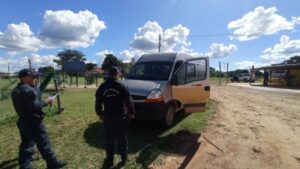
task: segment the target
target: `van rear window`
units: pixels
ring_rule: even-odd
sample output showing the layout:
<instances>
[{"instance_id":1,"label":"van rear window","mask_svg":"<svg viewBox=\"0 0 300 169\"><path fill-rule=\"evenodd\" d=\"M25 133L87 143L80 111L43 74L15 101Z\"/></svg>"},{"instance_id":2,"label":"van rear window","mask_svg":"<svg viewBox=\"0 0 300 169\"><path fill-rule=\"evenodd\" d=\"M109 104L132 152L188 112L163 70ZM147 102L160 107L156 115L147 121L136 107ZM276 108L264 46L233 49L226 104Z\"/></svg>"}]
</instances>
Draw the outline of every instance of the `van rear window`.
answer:
<instances>
[{"instance_id":1,"label":"van rear window","mask_svg":"<svg viewBox=\"0 0 300 169\"><path fill-rule=\"evenodd\" d=\"M172 67L172 62L142 62L134 65L134 66L129 73L129 75L125 78L130 79L149 80L168 80Z\"/></svg>"}]
</instances>

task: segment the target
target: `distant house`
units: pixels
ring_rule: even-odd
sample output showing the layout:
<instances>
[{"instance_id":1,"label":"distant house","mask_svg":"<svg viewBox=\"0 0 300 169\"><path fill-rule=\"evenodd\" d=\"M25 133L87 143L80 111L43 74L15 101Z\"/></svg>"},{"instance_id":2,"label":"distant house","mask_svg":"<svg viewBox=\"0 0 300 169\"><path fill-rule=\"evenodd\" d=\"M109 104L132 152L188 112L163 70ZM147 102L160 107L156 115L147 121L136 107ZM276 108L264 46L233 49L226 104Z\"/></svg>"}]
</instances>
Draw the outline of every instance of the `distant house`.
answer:
<instances>
[{"instance_id":1,"label":"distant house","mask_svg":"<svg viewBox=\"0 0 300 169\"><path fill-rule=\"evenodd\" d=\"M296 64L276 64L268 66L266 66L258 68L254 68L254 70L258 71L259 70L267 71L269 74L269 85L281 86L296 87L300 87L300 63Z\"/></svg>"},{"instance_id":2,"label":"distant house","mask_svg":"<svg viewBox=\"0 0 300 169\"><path fill-rule=\"evenodd\" d=\"M97 67L93 69L88 72L90 74L103 74L104 72L104 70L98 67Z\"/></svg>"}]
</instances>

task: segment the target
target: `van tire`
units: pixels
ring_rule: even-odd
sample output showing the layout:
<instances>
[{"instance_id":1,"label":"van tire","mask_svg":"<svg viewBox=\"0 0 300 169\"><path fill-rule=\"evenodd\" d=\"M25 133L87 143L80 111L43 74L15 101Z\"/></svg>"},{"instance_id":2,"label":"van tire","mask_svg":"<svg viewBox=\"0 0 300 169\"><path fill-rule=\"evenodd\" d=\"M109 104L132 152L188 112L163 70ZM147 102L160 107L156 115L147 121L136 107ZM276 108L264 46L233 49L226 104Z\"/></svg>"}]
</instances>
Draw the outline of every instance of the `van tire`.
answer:
<instances>
[{"instance_id":1,"label":"van tire","mask_svg":"<svg viewBox=\"0 0 300 169\"><path fill-rule=\"evenodd\" d=\"M162 121L162 123L163 127L168 128L172 126L174 122L175 116L175 107L171 104L169 104L164 115L164 117Z\"/></svg>"}]
</instances>

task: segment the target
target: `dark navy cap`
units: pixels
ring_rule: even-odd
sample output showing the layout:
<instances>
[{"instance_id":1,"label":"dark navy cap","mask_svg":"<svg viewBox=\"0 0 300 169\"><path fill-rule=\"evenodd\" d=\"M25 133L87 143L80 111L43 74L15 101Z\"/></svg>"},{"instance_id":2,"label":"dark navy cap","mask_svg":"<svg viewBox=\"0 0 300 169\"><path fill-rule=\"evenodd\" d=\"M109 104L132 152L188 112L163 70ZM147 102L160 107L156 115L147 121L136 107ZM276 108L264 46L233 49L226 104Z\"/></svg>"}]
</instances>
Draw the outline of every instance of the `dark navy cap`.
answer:
<instances>
[{"instance_id":1,"label":"dark navy cap","mask_svg":"<svg viewBox=\"0 0 300 169\"><path fill-rule=\"evenodd\" d=\"M21 69L23 70L19 71L19 78L25 77L28 76L38 76L42 75L38 72L37 72L33 69Z\"/></svg>"},{"instance_id":2,"label":"dark navy cap","mask_svg":"<svg viewBox=\"0 0 300 169\"><path fill-rule=\"evenodd\" d=\"M111 67L109 70L109 75L115 75L121 72L119 71L118 67Z\"/></svg>"}]
</instances>

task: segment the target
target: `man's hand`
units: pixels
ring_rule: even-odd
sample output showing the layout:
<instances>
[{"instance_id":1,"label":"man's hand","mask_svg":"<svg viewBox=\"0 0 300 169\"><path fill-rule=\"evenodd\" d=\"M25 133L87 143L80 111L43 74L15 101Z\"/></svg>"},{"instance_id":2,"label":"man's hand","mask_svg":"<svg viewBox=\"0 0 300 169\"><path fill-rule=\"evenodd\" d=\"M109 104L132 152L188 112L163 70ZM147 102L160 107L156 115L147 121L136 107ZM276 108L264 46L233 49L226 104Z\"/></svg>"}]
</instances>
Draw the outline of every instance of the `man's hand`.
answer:
<instances>
[{"instance_id":1,"label":"man's hand","mask_svg":"<svg viewBox=\"0 0 300 169\"><path fill-rule=\"evenodd\" d=\"M48 99L47 102L47 104L52 105L53 104L53 100L52 99Z\"/></svg>"}]
</instances>

